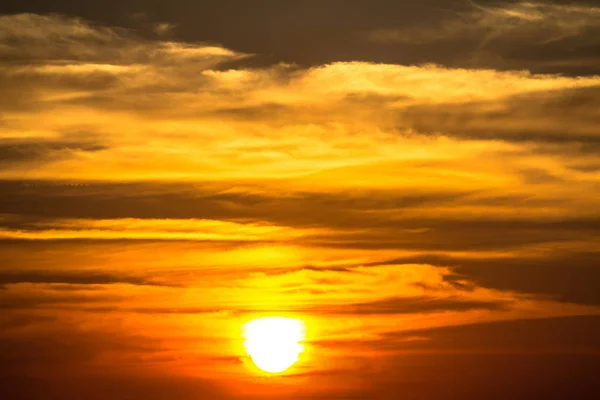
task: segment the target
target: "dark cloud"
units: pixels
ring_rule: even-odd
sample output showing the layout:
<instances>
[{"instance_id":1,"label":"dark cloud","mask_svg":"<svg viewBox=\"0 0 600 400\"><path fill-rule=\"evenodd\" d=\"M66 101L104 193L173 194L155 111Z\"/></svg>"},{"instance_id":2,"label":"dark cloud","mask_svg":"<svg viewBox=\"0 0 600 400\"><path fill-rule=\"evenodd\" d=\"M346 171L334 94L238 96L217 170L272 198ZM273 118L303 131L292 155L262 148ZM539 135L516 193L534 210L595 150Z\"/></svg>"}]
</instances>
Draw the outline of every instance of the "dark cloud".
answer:
<instances>
[{"instance_id":1,"label":"dark cloud","mask_svg":"<svg viewBox=\"0 0 600 400\"><path fill-rule=\"evenodd\" d=\"M422 336L428 339L423 341L400 341L402 348L429 349L456 351L507 352L515 352L523 354L534 353L563 353L600 351L600 316L577 316L558 318L503 321L420 330L389 334L382 337L383 343L388 339L392 342L397 339L401 340L413 336Z\"/></svg>"},{"instance_id":2,"label":"dark cloud","mask_svg":"<svg viewBox=\"0 0 600 400\"><path fill-rule=\"evenodd\" d=\"M439 64L517 69L527 68L539 71L582 73L592 74L598 72L596 29L593 10L597 3L593 1L580 1L576 4L566 1L540 2L504 2L483 0L477 2L428 0L415 3L373 0L367 4L360 0L333 0L318 5L310 0L302 0L283 4L275 0L257 0L250 4L242 0L233 0L225 4L208 1L189 2L182 0L171 1L168 6L158 2L142 2L138 0L108 1L104 7L64 0L53 1L51 5L32 0L18 2L11 0L2 3L1 12L14 12L60 13L78 16L110 26L125 26L148 38L156 38L156 27L176 25L175 37L192 42L205 41L217 43L259 56L249 61L250 65L267 65L281 61L306 65L317 65L334 61L365 61L410 64L434 62ZM520 18L510 11L526 10L531 3L537 18ZM368 39L379 38L378 43Z\"/></svg>"},{"instance_id":3,"label":"dark cloud","mask_svg":"<svg viewBox=\"0 0 600 400\"><path fill-rule=\"evenodd\" d=\"M446 13L437 13L415 25L398 24L394 27L384 27L371 31L370 38L372 42L408 46L431 47L435 45L452 47L456 52L454 64L476 67L490 67L498 69L526 69L551 72L593 73L599 69L597 50L600 44L597 38L600 31L600 10L596 3L586 2L573 3L554 1L527 2L523 1L480 1L482 2L463 3L463 7L446 7Z\"/></svg>"},{"instance_id":4,"label":"dark cloud","mask_svg":"<svg viewBox=\"0 0 600 400\"><path fill-rule=\"evenodd\" d=\"M315 307L314 312L322 312L336 314L352 314L367 315L428 313L448 311L490 310L501 310L506 308L510 305L504 301L483 301L455 298L439 298L424 296L422 297L410 297L406 298L400 297L379 300L371 302L347 304L336 308L328 307Z\"/></svg>"},{"instance_id":5,"label":"dark cloud","mask_svg":"<svg viewBox=\"0 0 600 400\"><path fill-rule=\"evenodd\" d=\"M79 16L109 25L125 26L139 29L139 21L131 17L143 11L146 19L177 24L176 36L187 41L207 41L221 43L227 47L261 55L260 63L268 63L281 61L308 64L322 63L327 61L371 58L375 61L392 60L385 52L374 50L372 44L361 39L363 34L384 24L388 25L428 18L438 1L426 0L419 4L404 4L382 0L371 1L367 7L361 0L333 0L316 6L311 0L302 0L286 4L273 0L260 0L250 3L240 0L234 0L226 4L207 1L192 3L181 0L175 0L167 7L163 4L129 0L121 2L110 2L108 7L84 6L66 0L55 2L50 6L36 2L12 4L6 2L1 9L12 13L25 11L41 13L56 12ZM418 60L418 53L403 57L408 60ZM312 29L302 29L308 26Z\"/></svg>"},{"instance_id":6,"label":"dark cloud","mask_svg":"<svg viewBox=\"0 0 600 400\"><path fill-rule=\"evenodd\" d=\"M375 340L344 342L329 341L315 345L356 353L356 348L379 349L391 354L386 360L369 358L360 363L356 380L361 378L365 381L364 387L347 394L348 398L367 399L392 399L400 397L418 400L441 399L527 399L540 398L557 400L573 396L582 399L593 399L600 391L600 386L595 378L595 366L600 360L600 343L599 339L600 317L592 316L532 320L506 321L389 333ZM346 379L354 371L343 374Z\"/></svg>"},{"instance_id":7,"label":"dark cloud","mask_svg":"<svg viewBox=\"0 0 600 400\"><path fill-rule=\"evenodd\" d=\"M65 290L52 291L51 288L45 287L46 291L42 292L40 286L29 289L38 289L38 291L23 292L16 290L0 290L0 309L7 311L17 311L41 309L48 309L52 310L63 309L73 309L80 308L86 305L100 304L112 301L123 300L124 296L103 293L102 291L86 292L71 290L73 291L63 291Z\"/></svg>"},{"instance_id":8,"label":"dark cloud","mask_svg":"<svg viewBox=\"0 0 600 400\"><path fill-rule=\"evenodd\" d=\"M313 234L301 239L302 243L337 248L390 249L406 249L428 251L517 249L535 245L587 241L598 235L599 225L596 217L567 217L541 219L534 214L528 218L528 212L549 207L566 207L564 199L533 199L526 195L473 195L462 193L430 193L418 194L395 190L387 191L327 193L258 193L248 188L249 193L231 186L138 183L126 184L78 184L4 181L0 183L4 195L0 200L0 208L8 215L1 224L7 228L34 232L41 229L47 229L64 218L101 219L117 219L121 218L182 219L191 218L246 222L256 222L295 227L315 227L328 228L328 232ZM488 218L484 216L472 218L463 215L445 216L435 213L436 207L474 206L519 207L524 211L520 217ZM418 210L431 210L431 216L412 216ZM531 170L523 174L531 180ZM370 210L379 210L375 216ZM538 172L534 179L541 179Z\"/></svg>"},{"instance_id":9,"label":"dark cloud","mask_svg":"<svg viewBox=\"0 0 600 400\"><path fill-rule=\"evenodd\" d=\"M400 355L394 358L394 362L368 372L364 379L370 382L366 389L349 396L359 399L395 399L399 397L418 400L441 399L459 400L464 399L482 399L503 400L507 399L526 400L536 398L554 400L559 400L572 397L580 399L594 399L600 391L600 386L595 378L595 366L600 360L598 354L556 354L526 355L506 353L507 354L434 354Z\"/></svg>"},{"instance_id":10,"label":"dark cloud","mask_svg":"<svg viewBox=\"0 0 600 400\"><path fill-rule=\"evenodd\" d=\"M547 91L523 95L518 95L491 102L468 102L457 104L422 105L409 107L399 117L400 123L423 133L432 133L470 139L485 139L518 142L543 143L561 145L579 143L596 151L600 143L596 128L600 122L600 115L597 111L600 106L600 87Z\"/></svg>"},{"instance_id":11,"label":"dark cloud","mask_svg":"<svg viewBox=\"0 0 600 400\"><path fill-rule=\"evenodd\" d=\"M449 267L454 272L444 278L451 283L463 288L465 281L480 286L501 290L515 291L567 302L594 305L600 305L600 294L597 289L597 283L600 278L600 270L598 262L600 254L593 250L576 252L572 251L561 251L557 249L537 256L487 257L478 258L424 254L420 255L389 260L386 264L395 265L410 263L419 263ZM377 263L372 266L383 265ZM548 226L548 230L554 229Z\"/></svg>"},{"instance_id":12,"label":"dark cloud","mask_svg":"<svg viewBox=\"0 0 600 400\"><path fill-rule=\"evenodd\" d=\"M563 301L594 305L600 305L600 296L598 292L596 283L600 277L599 253L592 250L588 252L559 254L554 254L536 259L526 259L486 260L465 262L454 269L456 277L469 279L478 285L503 290L511 290L539 295L543 295Z\"/></svg>"},{"instance_id":13,"label":"dark cloud","mask_svg":"<svg viewBox=\"0 0 600 400\"><path fill-rule=\"evenodd\" d=\"M40 315L31 312L31 310L26 310L20 313L16 312L4 312L0 319L0 329L7 334L9 331L27 329L42 324L50 324L55 323L59 320L56 316Z\"/></svg>"},{"instance_id":14,"label":"dark cloud","mask_svg":"<svg viewBox=\"0 0 600 400\"><path fill-rule=\"evenodd\" d=\"M208 314L217 315L236 315L251 314L253 311L214 308L202 307L130 307L90 306L84 309L85 312L96 313L119 312L140 314L159 315L204 315Z\"/></svg>"},{"instance_id":15,"label":"dark cloud","mask_svg":"<svg viewBox=\"0 0 600 400\"><path fill-rule=\"evenodd\" d=\"M77 16L52 13L39 14L27 12L9 15L0 15L0 39L5 44L0 50L0 61L10 61L9 65L18 65L22 63L28 67L34 67L40 61L42 67L67 67L63 71L68 73L72 72L69 67L74 67L76 73L79 66L84 74L88 70L109 72L117 67L115 60L122 66L149 63L155 63L165 66L176 66L182 54L189 50L197 50L209 46L192 44L184 45L174 42L164 42L143 38L133 30L109 25L105 26L91 22L94 18L87 20ZM193 54L192 57L186 57L186 61L197 61L196 66L213 64L207 54ZM233 53L223 54L215 58L234 59ZM46 72L52 68L40 68L38 72ZM29 69L36 72L35 68Z\"/></svg>"},{"instance_id":16,"label":"dark cloud","mask_svg":"<svg viewBox=\"0 0 600 400\"><path fill-rule=\"evenodd\" d=\"M91 271L87 270L77 271L22 270L6 270L2 269L0 272L0 287L7 285L24 283L39 284L56 284L79 285L99 285L122 284L149 286L163 285L148 278L132 276L116 273L111 273L107 271Z\"/></svg>"},{"instance_id":17,"label":"dark cloud","mask_svg":"<svg viewBox=\"0 0 600 400\"><path fill-rule=\"evenodd\" d=\"M110 147L100 142L94 142L93 138L77 140L67 137L63 139L51 140L41 138L37 139L0 139L0 166L12 168L17 168L31 164L35 165L44 162L52 161L76 156L80 153L88 153L106 150Z\"/></svg>"},{"instance_id":18,"label":"dark cloud","mask_svg":"<svg viewBox=\"0 0 600 400\"><path fill-rule=\"evenodd\" d=\"M344 193L339 195L324 193L257 193L242 182L231 182L225 185L216 185L208 183L188 184L166 183L95 183L24 181L0 181L0 186L5 195L0 200L0 208L6 214L16 214L24 216L55 218L198 218L221 219L272 219L281 222L306 220L307 225L316 224L325 209L331 216L322 223L327 224L339 219L341 224L353 210L359 211L371 209L391 209L447 202L465 195L459 191L455 193L434 192L421 194L401 192ZM297 211L303 209L312 212L298 216ZM42 201L46 207L38 207Z\"/></svg>"},{"instance_id":19,"label":"dark cloud","mask_svg":"<svg viewBox=\"0 0 600 400\"><path fill-rule=\"evenodd\" d=\"M180 399L208 398L218 400L231 399L235 398L211 382L200 378L187 378L159 375L160 374L146 375L102 373L98 373L70 378L56 378L52 379L33 377L29 375L12 373L0 375L1 393L8 398L15 400L31 400L41 398L52 400L75 400L84 397L91 400L102 400L109 398L116 400L128 400L134 398L142 398L150 400L161 400L167 397L175 396Z\"/></svg>"}]
</instances>

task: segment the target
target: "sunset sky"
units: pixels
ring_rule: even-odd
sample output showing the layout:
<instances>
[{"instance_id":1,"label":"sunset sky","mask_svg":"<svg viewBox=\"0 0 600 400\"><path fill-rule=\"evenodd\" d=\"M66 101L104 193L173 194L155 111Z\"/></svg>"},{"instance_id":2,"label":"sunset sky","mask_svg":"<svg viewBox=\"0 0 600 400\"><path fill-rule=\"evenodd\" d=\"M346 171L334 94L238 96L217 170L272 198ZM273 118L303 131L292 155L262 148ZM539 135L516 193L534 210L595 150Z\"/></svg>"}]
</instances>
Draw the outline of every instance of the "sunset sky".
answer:
<instances>
[{"instance_id":1,"label":"sunset sky","mask_svg":"<svg viewBox=\"0 0 600 400\"><path fill-rule=\"evenodd\" d=\"M4 0L0 6L0 400L55 400L409 399L600 399L600 24L600 5L597 1L333 0ZM285 318L304 327L299 360L280 374L261 372L248 352L248 327L261 317ZM258 330L256 343L278 341Z\"/></svg>"}]
</instances>

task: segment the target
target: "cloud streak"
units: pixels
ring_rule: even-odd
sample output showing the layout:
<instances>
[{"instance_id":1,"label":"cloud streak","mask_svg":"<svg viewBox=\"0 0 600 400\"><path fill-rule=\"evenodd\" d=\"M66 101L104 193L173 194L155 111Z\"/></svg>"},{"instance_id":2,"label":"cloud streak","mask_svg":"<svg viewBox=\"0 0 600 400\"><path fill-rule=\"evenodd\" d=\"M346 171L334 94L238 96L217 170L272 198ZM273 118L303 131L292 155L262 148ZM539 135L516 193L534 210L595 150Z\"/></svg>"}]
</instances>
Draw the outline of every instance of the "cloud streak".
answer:
<instances>
[{"instance_id":1,"label":"cloud streak","mask_svg":"<svg viewBox=\"0 0 600 400\"><path fill-rule=\"evenodd\" d=\"M503 68L536 67L556 68L573 67L581 69L597 66L598 58L588 53L583 49L598 45L598 32L600 32L600 8L586 4L559 4L548 2L527 2L519 1L494 3L490 5L470 3L467 9L456 11L436 24L411 27L377 29L370 32L369 39L375 42L414 45L433 43L451 43L459 41L468 43L470 54L465 54L473 65L486 65L495 64Z\"/></svg>"},{"instance_id":2,"label":"cloud streak","mask_svg":"<svg viewBox=\"0 0 600 400\"><path fill-rule=\"evenodd\" d=\"M468 11L457 14L455 20L447 21L439 30L431 29L410 29L403 31L386 30L376 31L371 35L372 40L418 42L450 40L457 36L463 37L469 35L475 31L487 31L487 35L483 40L483 44L504 36L513 36L526 37L530 40L541 43L547 43L584 35L590 31L600 27L600 10L596 7L580 4L566 5L537 2L516 2L504 3L488 6L478 4L474 2Z\"/></svg>"}]
</instances>

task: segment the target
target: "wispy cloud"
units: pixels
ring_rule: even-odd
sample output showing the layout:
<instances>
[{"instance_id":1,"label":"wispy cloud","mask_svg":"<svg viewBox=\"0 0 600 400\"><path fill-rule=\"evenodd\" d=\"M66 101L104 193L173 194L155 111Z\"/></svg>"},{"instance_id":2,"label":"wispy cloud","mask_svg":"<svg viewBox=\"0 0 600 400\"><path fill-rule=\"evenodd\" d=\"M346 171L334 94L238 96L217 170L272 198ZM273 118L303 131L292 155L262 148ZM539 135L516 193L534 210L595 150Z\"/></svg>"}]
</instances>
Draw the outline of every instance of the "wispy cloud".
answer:
<instances>
[{"instance_id":1,"label":"wispy cloud","mask_svg":"<svg viewBox=\"0 0 600 400\"><path fill-rule=\"evenodd\" d=\"M412 27L378 29L370 32L369 37L373 42L388 43L400 43L415 45L439 42L447 43L461 41L469 44L472 61L494 63L500 67L505 66L519 68L519 63L523 66L572 66L589 67L591 63L597 65L599 58L576 49L598 44L598 34L600 30L600 8L586 4L558 4L546 2L504 2L488 5L471 2L466 10L455 12L443 19L439 23ZM537 54L537 59L528 57L527 51Z\"/></svg>"},{"instance_id":2,"label":"wispy cloud","mask_svg":"<svg viewBox=\"0 0 600 400\"><path fill-rule=\"evenodd\" d=\"M290 229L285 227L263 224L250 223L246 224L214 220L204 220L188 219L182 220L160 219L139 219L126 218L117 220L99 219L57 220L31 223L18 229L0 229L0 239L49 240L74 239L101 239L176 240L218 241L282 241L296 239L311 232L310 230ZM313 230L313 234L319 231Z\"/></svg>"},{"instance_id":3,"label":"wispy cloud","mask_svg":"<svg viewBox=\"0 0 600 400\"><path fill-rule=\"evenodd\" d=\"M454 19L449 20L437 27L420 27L401 30L383 30L372 32L371 39L379 41L401 41L413 43L418 42L453 40L458 36L463 37L477 31L488 33L483 41L484 44L494 39L499 39L503 36L518 36L541 43L546 43L583 35L600 27L600 8L581 4L566 5L536 2L518 2L498 3L494 5L487 6L472 2L468 11L457 12ZM594 39L588 35L587 39Z\"/></svg>"}]
</instances>

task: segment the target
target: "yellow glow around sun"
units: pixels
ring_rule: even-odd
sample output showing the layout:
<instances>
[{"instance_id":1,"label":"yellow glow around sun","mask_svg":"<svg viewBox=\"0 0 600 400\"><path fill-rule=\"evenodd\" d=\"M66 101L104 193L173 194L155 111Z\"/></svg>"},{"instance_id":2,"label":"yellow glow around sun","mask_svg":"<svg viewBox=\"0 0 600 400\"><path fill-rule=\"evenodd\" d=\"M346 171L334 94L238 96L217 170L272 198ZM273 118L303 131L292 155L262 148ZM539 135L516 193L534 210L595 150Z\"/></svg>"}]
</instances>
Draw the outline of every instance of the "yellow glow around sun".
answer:
<instances>
[{"instance_id":1,"label":"yellow glow around sun","mask_svg":"<svg viewBox=\"0 0 600 400\"><path fill-rule=\"evenodd\" d=\"M276 317L269 317L254 320L249 322L244 325L244 347L254 363L260 369L269 373L280 373L291 367L299 358L300 353L304 350L301 343L305 338L305 327L302 321L295 319Z\"/></svg>"}]
</instances>

